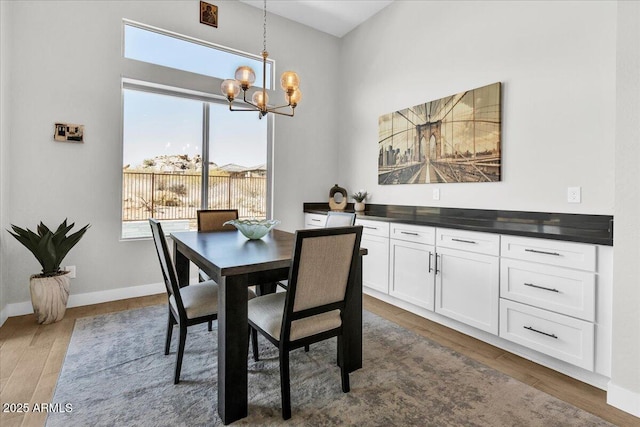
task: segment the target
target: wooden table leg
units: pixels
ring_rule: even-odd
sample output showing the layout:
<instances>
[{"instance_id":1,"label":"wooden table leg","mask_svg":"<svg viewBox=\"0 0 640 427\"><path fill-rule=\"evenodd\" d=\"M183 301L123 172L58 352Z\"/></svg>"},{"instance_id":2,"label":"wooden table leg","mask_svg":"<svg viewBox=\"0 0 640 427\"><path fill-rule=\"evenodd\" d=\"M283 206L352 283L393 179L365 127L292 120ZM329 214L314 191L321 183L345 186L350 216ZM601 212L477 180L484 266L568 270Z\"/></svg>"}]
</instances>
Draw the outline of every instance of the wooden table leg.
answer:
<instances>
[{"instance_id":1,"label":"wooden table leg","mask_svg":"<svg viewBox=\"0 0 640 427\"><path fill-rule=\"evenodd\" d=\"M346 299L346 306L343 330L344 334L345 360L347 372L352 372L362 367L362 312L363 308L362 295L362 256L358 256L354 286L350 286L350 292Z\"/></svg>"},{"instance_id":2,"label":"wooden table leg","mask_svg":"<svg viewBox=\"0 0 640 427\"><path fill-rule=\"evenodd\" d=\"M277 288L277 284L276 282L273 282L269 283L264 283L257 285L256 286L256 293L258 296L267 295L265 294L275 293Z\"/></svg>"},{"instance_id":3,"label":"wooden table leg","mask_svg":"<svg viewBox=\"0 0 640 427\"><path fill-rule=\"evenodd\" d=\"M248 322L247 293L248 281L245 275L222 277L219 283L218 309L218 412L225 425L247 416L248 412L248 401L247 394L248 390L247 367L248 343Z\"/></svg>"},{"instance_id":4,"label":"wooden table leg","mask_svg":"<svg viewBox=\"0 0 640 427\"><path fill-rule=\"evenodd\" d=\"M177 246L174 242L174 262L176 270L177 279L180 287L188 286L189 282L189 274L190 262L188 258L178 250Z\"/></svg>"}]
</instances>

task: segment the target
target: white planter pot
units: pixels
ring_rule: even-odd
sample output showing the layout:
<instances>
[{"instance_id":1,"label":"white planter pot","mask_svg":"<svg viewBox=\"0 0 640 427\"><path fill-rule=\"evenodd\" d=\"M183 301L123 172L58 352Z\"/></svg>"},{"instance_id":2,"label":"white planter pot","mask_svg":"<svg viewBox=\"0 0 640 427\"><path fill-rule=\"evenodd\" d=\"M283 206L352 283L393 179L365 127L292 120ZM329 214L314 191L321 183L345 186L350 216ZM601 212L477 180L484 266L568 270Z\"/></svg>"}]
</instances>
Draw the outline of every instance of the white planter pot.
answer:
<instances>
[{"instance_id":1,"label":"white planter pot","mask_svg":"<svg viewBox=\"0 0 640 427\"><path fill-rule=\"evenodd\" d=\"M365 202L355 202L354 205L354 210L357 212L361 212L365 210Z\"/></svg>"},{"instance_id":2,"label":"white planter pot","mask_svg":"<svg viewBox=\"0 0 640 427\"><path fill-rule=\"evenodd\" d=\"M64 316L66 309L69 293L70 283L69 273L52 277L37 277L37 275L31 276L30 281L31 300L38 324L50 324L61 320Z\"/></svg>"}]
</instances>

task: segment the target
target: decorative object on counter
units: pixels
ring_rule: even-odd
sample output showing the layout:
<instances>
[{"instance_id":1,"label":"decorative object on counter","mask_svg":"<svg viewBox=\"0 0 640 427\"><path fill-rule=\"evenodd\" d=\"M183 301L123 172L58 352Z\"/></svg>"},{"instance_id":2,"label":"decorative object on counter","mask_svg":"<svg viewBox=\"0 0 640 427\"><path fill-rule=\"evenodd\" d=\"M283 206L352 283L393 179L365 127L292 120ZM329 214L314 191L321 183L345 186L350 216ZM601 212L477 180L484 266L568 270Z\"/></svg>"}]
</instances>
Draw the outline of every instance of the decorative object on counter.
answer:
<instances>
[{"instance_id":1,"label":"decorative object on counter","mask_svg":"<svg viewBox=\"0 0 640 427\"><path fill-rule=\"evenodd\" d=\"M501 82L492 84L384 115L379 117L378 168L378 183L383 185L394 184L412 184L462 182L495 182L501 180Z\"/></svg>"},{"instance_id":2,"label":"decorative object on counter","mask_svg":"<svg viewBox=\"0 0 640 427\"><path fill-rule=\"evenodd\" d=\"M65 256L79 241L90 225L88 224L76 232L67 237L67 233L74 227L74 223L67 225L66 218L54 233L41 222L37 227L37 234L30 230L12 225L13 232L8 232L32 252L42 267L41 274L35 274L30 277L30 290L33 309L39 324L49 324L61 320L64 316L69 295L70 281L69 272L61 270L60 266Z\"/></svg>"},{"instance_id":3,"label":"decorative object on counter","mask_svg":"<svg viewBox=\"0 0 640 427\"><path fill-rule=\"evenodd\" d=\"M267 89L274 89L267 86L267 63L268 53L266 49L266 21L267 17L266 6L266 0L264 0L263 41L262 62L263 66L262 81L262 87L253 93L251 101L247 100L247 92L255 82L256 76L254 70L248 66L242 66L238 67L235 73L235 79L228 79L223 81L221 85L222 94L228 99L230 111L258 111L260 119L268 113L272 113L292 117L294 116L295 109L301 99L302 95L299 89L299 77L294 71L285 71L281 77L281 86L284 91L287 104L273 107L269 107L269 101ZM233 107L233 101L239 95L241 88L243 93L242 101L247 108L238 109ZM289 107L289 112L280 111L281 109ZM273 61L270 61L270 70L273 70Z\"/></svg>"},{"instance_id":4,"label":"decorative object on counter","mask_svg":"<svg viewBox=\"0 0 640 427\"><path fill-rule=\"evenodd\" d=\"M251 240L257 240L263 237L273 228L281 222L278 220L271 220L265 219L261 220L255 219L238 219L226 221L223 225L229 224L234 226L246 237Z\"/></svg>"},{"instance_id":5,"label":"decorative object on counter","mask_svg":"<svg viewBox=\"0 0 640 427\"><path fill-rule=\"evenodd\" d=\"M84 142L83 139L84 129L84 125L73 124L63 123L55 123L54 128L54 140L61 142L73 142L80 143Z\"/></svg>"},{"instance_id":6,"label":"decorative object on counter","mask_svg":"<svg viewBox=\"0 0 640 427\"><path fill-rule=\"evenodd\" d=\"M330 190L329 195L329 206L331 210L344 210L347 205L347 190L335 184Z\"/></svg>"},{"instance_id":7,"label":"decorative object on counter","mask_svg":"<svg viewBox=\"0 0 640 427\"><path fill-rule=\"evenodd\" d=\"M351 195L351 196L355 201L354 206L354 210L357 212L363 212L365 209L365 202L364 202L368 195L367 191L365 190L361 190L357 192Z\"/></svg>"}]
</instances>

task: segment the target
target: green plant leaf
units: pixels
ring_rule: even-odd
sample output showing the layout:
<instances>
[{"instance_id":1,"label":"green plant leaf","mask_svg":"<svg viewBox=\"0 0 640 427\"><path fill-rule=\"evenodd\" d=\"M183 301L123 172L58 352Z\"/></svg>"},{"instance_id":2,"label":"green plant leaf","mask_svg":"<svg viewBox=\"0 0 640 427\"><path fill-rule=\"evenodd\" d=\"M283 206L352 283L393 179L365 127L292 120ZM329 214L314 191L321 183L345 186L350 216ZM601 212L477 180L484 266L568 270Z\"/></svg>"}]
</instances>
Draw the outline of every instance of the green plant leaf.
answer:
<instances>
[{"instance_id":1,"label":"green plant leaf","mask_svg":"<svg viewBox=\"0 0 640 427\"><path fill-rule=\"evenodd\" d=\"M66 218L57 228L55 234L41 221L37 227L37 234L27 228L25 229L19 227L12 224L11 226L13 231L7 230L10 234L26 247L36 258L42 267L42 275L47 276L53 276L59 274L61 263L71 248L75 246L90 226L90 223L78 231L68 236L66 234L74 227L74 223L68 225Z\"/></svg>"}]
</instances>

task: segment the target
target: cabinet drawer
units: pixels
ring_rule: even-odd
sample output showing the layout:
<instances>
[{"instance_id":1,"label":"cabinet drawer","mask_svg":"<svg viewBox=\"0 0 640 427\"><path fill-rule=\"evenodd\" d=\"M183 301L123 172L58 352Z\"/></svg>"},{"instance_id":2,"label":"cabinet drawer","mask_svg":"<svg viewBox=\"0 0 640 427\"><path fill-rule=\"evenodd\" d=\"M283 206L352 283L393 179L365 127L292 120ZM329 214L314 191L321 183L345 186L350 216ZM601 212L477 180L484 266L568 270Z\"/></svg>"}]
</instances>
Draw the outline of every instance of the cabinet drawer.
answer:
<instances>
[{"instance_id":1,"label":"cabinet drawer","mask_svg":"<svg viewBox=\"0 0 640 427\"><path fill-rule=\"evenodd\" d=\"M594 324L566 316L500 298L500 337L588 370L593 371L594 365Z\"/></svg>"},{"instance_id":2,"label":"cabinet drawer","mask_svg":"<svg viewBox=\"0 0 640 427\"><path fill-rule=\"evenodd\" d=\"M436 245L439 247L445 247L496 256L499 256L500 244L500 236L495 234L460 230L441 228L436 229Z\"/></svg>"},{"instance_id":3,"label":"cabinet drawer","mask_svg":"<svg viewBox=\"0 0 640 427\"><path fill-rule=\"evenodd\" d=\"M304 223L305 228L321 228L325 227L327 217L326 215L309 213L305 213L305 225Z\"/></svg>"},{"instance_id":4,"label":"cabinet drawer","mask_svg":"<svg viewBox=\"0 0 640 427\"><path fill-rule=\"evenodd\" d=\"M502 258L501 264L500 291L501 297L593 322L595 318L595 273L573 270Z\"/></svg>"},{"instance_id":5,"label":"cabinet drawer","mask_svg":"<svg viewBox=\"0 0 640 427\"><path fill-rule=\"evenodd\" d=\"M595 245L569 242L563 242L554 240L518 237L510 236L503 236L501 246L501 255L505 257L537 262L559 266L585 270L590 271L595 271L596 267L596 249Z\"/></svg>"},{"instance_id":6,"label":"cabinet drawer","mask_svg":"<svg viewBox=\"0 0 640 427\"><path fill-rule=\"evenodd\" d=\"M390 226L390 237L394 239L431 245L435 244L435 227L421 226L408 224L392 223Z\"/></svg>"},{"instance_id":7,"label":"cabinet drawer","mask_svg":"<svg viewBox=\"0 0 640 427\"><path fill-rule=\"evenodd\" d=\"M365 220L357 218L355 222L356 225L363 225L363 234L367 235L384 237L389 238L389 222Z\"/></svg>"}]
</instances>

